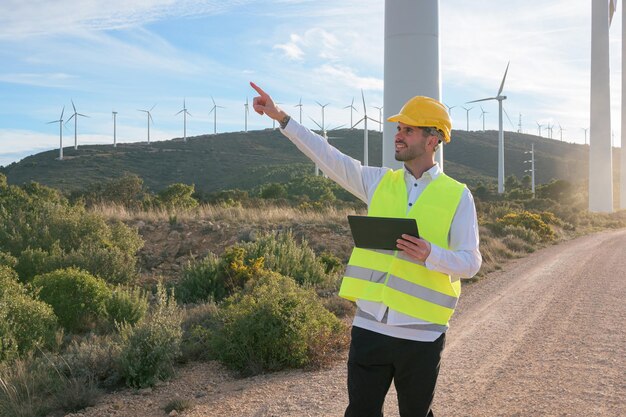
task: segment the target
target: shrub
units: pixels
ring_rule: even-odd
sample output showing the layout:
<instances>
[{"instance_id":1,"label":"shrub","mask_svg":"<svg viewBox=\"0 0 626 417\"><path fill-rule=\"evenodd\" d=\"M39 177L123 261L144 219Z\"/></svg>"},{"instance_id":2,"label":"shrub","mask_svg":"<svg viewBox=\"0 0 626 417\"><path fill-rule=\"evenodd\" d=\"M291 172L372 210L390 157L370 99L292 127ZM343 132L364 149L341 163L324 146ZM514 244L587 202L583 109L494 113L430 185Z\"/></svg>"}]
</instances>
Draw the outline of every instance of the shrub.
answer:
<instances>
[{"instance_id":1,"label":"shrub","mask_svg":"<svg viewBox=\"0 0 626 417\"><path fill-rule=\"evenodd\" d=\"M183 324L183 337L181 345L182 357L183 361L196 360L209 360L214 359L214 355L211 350L211 339L219 325L218 308L216 304L212 302L208 302L198 305L190 306L186 309Z\"/></svg>"},{"instance_id":2,"label":"shrub","mask_svg":"<svg viewBox=\"0 0 626 417\"><path fill-rule=\"evenodd\" d=\"M245 256L247 260L263 258L265 268L293 278L300 284L319 285L332 285L332 280L326 273L326 266L316 256L305 240L298 244L291 231L284 233L272 233L260 236L255 242L247 242L240 245L245 251Z\"/></svg>"},{"instance_id":3,"label":"shrub","mask_svg":"<svg viewBox=\"0 0 626 417\"><path fill-rule=\"evenodd\" d=\"M94 327L97 321L106 317L106 302L111 296L110 290L102 279L95 277L87 272L74 268L68 268L59 270L46 274L36 276L33 282L34 286L40 289L40 299L51 305L61 324L66 330L73 332L80 332Z\"/></svg>"},{"instance_id":4,"label":"shrub","mask_svg":"<svg viewBox=\"0 0 626 417\"><path fill-rule=\"evenodd\" d=\"M221 300L225 295L225 290L223 281L219 275L219 267L220 261L214 254L210 253L206 257L200 260L193 259L189 261L182 271L182 277L176 288L177 300L183 303L191 303L210 300Z\"/></svg>"},{"instance_id":5,"label":"shrub","mask_svg":"<svg viewBox=\"0 0 626 417\"><path fill-rule=\"evenodd\" d=\"M268 199L272 199L287 198L287 188L285 185L277 183L272 183L266 185L262 187L260 194L261 198Z\"/></svg>"},{"instance_id":6,"label":"shrub","mask_svg":"<svg viewBox=\"0 0 626 417\"><path fill-rule=\"evenodd\" d=\"M198 201L191 196L194 194L195 186L193 185L188 185L180 183L175 183L158 193L156 200L157 204L168 209L191 209L198 206Z\"/></svg>"},{"instance_id":7,"label":"shrub","mask_svg":"<svg viewBox=\"0 0 626 417\"><path fill-rule=\"evenodd\" d=\"M254 279L263 272L263 268L264 260L263 256L259 257L254 257L253 255L247 254L245 249L241 246L235 246L227 249L222 255L219 265L219 272L220 282L224 285L225 294L229 295L241 289L250 281Z\"/></svg>"},{"instance_id":8,"label":"shrub","mask_svg":"<svg viewBox=\"0 0 626 417\"><path fill-rule=\"evenodd\" d=\"M66 375L75 377L80 380L91 381L97 385L106 388L112 388L116 386L122 381L119 366L121 350L121 346L118 340L110 336L97 336L91 335L87 338L73 341L62 355L57 357L55 361L55 366Z\"/></svg>"},{"instance_id":9,"label":"shrub","mask_svg":"<svg viewBox=\"0 0 626 417\"><path fill-rule=\"evenodd\" d=\"M501 218L497 219L497 223L503 225L520 226L526 229L531 230L538 234L542 240L547 241L555 239L555 234L548 224L545 223L538 214L531 213L527 211L522 211L517 213L509 213Z\"/></svg>"},{"instance_id":10,"label":"shrub","mask_svg":"<svg viewBox=\"0 0 626 417\"><path fill-rule=\"evenodd\" d=\"M17 345L17 349L20 354L28 353L36 347L50 347L54 345L57 326L57 318L49 305L41 301L32 298L26 294L15 294L3 298L3 302L6 303L7 313L7 318L10 325L12 335Z\"/></svg>"},{"instance_id":11,"label":"shrub","mask_svg":"<svg viewBox=\"0 0 626 417\"><path fill-rule=\"evenodd\" d=\"M324 308L319 299L311 289L302 289L291 279L272 272L266 272L245 289L227 299L221 313L222 327L217 331L212 340L213 351L224 364L245 374L255 374L265 371L275 371L286 368L294 368L321 364L318 354L321 350L329 356L345 346L347 328L334 316Z\"/></svg>"},{"instance_id":12,"label":"shrub","mask_svg":"<svg viewBox=\"0 0 626 417\"><path fill-rule=\"evenodd\" d=\"M148 294L139 287L124 287L118 286L111 294L110 298L106 302L106 306L107 318L112 325L124 323L135 324L143 319L148 309Z\"/></svg>"},{"instance_id":13,"label":"shrub","mask_svg":"<svg viewBox=\"0 0 626 417\"><path fill-rule=\"evenodd\" d=\"M173 366L174 362L180 355L180 348L182 337L182 312L176 303L173 293L168 293L159 282L157 289L155 306L146 318L134 326L127 324L120 326L120 333L123 343L120 363L122 376L129 387L141 387L152 386L158 381L170 377L174 371Z\"/></svg>"}]
</instances>

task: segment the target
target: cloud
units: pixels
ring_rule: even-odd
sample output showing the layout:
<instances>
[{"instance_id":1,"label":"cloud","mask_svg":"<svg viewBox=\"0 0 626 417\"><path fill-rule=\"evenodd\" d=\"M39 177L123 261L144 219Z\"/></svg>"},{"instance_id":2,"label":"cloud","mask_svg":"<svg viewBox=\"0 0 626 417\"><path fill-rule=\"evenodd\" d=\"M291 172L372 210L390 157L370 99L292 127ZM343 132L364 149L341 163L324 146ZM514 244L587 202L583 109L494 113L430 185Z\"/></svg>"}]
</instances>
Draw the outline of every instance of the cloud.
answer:
<instances>
[{"instance_id":1,"label":"cloud","mask_svg":"<svg viewBox=\"0 0 626 417\"><path fill-rule=\"evenodd\" d=\"M326 64L320 67L315 69L315 73L322 78L333 80L333 84L347 86L351 88L358 89L379 91L383 91L383 80L375 77L362 77L355 74L353 69L345 66Z\"/></svg>"}]
</instances>

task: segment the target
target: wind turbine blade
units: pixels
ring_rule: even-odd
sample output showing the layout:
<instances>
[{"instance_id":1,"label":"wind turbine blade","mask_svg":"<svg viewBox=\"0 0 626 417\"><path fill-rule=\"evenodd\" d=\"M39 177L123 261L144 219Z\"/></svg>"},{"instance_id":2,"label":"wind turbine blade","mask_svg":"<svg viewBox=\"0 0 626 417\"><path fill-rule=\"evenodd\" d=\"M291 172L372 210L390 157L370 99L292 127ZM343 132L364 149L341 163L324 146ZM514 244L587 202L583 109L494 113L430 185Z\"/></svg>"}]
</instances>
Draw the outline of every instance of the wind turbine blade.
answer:
<instances>
[{"instance_id":1,"label":"wind turbine blade","mask_svg":"<svg viewBox=\"0 0 626 417\"><path fill-rule=\"evenodd\" d=\"M76 108L74 104L72 98L71 101L75 114L76 112Z\"/></svg>"},{"instance_id":2,"label":"wind turbine blade","mask_svg":"<svg viewBox=\"0 0 626 417\"><path fill-rule=\"evenodd\" d=\"M213 111L217 108L215 106L210 110L209 115L212 113L213 113Z\"/></svg>"},{"instance_id":3,"label":"wind turbine blade","mask_svg":"<svg viewBox=\"0 0 626 417\"><path fill-rule=\"evenodd\" d=\"M323 130L323 128L319 123L309 116L310 119L322 130Z\"/></svg>"},{"instance_id":4,"label":"wind turbine blade","mask_svg":"<svg viewBox=\"0 0 626 417\"><path fill-rule=\"evenodd\" d=\"M184 110L184 109L180 111L175 114L176 115L177 115L183 112Z\"/></svg>"},{"instance_id":5,"label":"wind turbine blade","mask_svg":"<svg viewBox=\"0 0 626 417\"><path fill-rule=\"evenodd\" d=\"M508 120L512 127L515 127L509 116L504 107L504 105L502 108Z\"/></svg>"},{"instance_id":6,"label":"wind turbine blade","mask_svg":"<svg viewBox=\"0 0 626 417\"><path fill-rule=\"evenodd\" d=\"M476 100L466 102L466 104L485 101L491 100L495 100L497 98L495 97L489 97L491 98L487 98Z\"/></svg>"},{"instance_id":7,"label":"wind turbine blade","mask_svg":"<svg viewBox=\"0 0 626 417\"><path fill-rule=\"evenodd\" d=\"M504 85L508 70L510 64L510 60L507 64L507 65L504 76L501 83L500 87L498 91L497 96L501 96L500 95L503 89Z\"/></svg>"},{"instance_id":8,"label":"wind turbine blade","mask_svg":"<svg viewBox=\"0 0 626 417\"><path fill-rule=\"evenodd\" d=\"M187 115L191 116L192 118L192 115L187 111L185 111Z\"/></svg>"},{"instance_id":9,"label":"wind turbine blade","mask_svg":"<svg viewBox=\"0 0 626 417\"><path fill-rule=\"evenodd\" d=\"M64 109L65 105L62 110L62 112L59 120L62 120L63 119Z\"/></svg>"},{"instance_id":10,"label":"wind turbine blade","mask_svg":"<svg viewBox=\"0 0 626 417\"><path fill-rule=\"evenodd\" d=\"M66 122L66 124L73 118L74 118L76 114L77 113L73 114L72 115Z\"/></svg>"},{"instance_id":11,"label":"wind turbine blade","mask_svg":"<svg viewBox=\"0 0 626 417\"><path fill-rule=\"evenodd\" d=\"M355 122L351 128L355 128L357 125L363 121L364 121L365 117L363 118L362 118L356 122Z\"/></svg>"},{"instance_id":12,"label":"wind turbine blade","mask_svg":"<svg viewBox=\"0 0 626 417\"><path fill-rule=\"evenodd\" d=\"M155 105L154 104L150 110L149 109L150 112L155 108L156 104Z\"/></svg>"},{"instance_id":13,"label":"wind turbine blade","mask_svg":"<svg viewBox=\"0 0 626 417\"><path fill-rule=\"evenodd\" d=\"M361 89L362 96L362 100L364 109L364 113L365 115L367 114L366 111L366 106L365 102L363 89Z\"/></svg>"},{"instance_id":14,"label":"wind turbine blade","mask_svg":"<svg viewBox=\"0 0 626 417\"><path fill-rule=\"evenodd\" d=\"M75 113L79 116L86 117L90 117L87 115L81 114L79 113Z\"/></svg>"}]
</instances>

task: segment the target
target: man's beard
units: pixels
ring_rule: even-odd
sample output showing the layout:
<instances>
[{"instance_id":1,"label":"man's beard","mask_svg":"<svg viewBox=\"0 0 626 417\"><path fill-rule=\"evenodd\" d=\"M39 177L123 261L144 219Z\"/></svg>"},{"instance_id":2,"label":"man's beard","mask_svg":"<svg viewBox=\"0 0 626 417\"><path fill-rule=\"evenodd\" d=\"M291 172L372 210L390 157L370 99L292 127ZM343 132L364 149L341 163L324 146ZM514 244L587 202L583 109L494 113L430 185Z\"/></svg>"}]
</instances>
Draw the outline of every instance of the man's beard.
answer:
<instances>
[{"instance_id":1,"label":"man's beard","mask_svg":"<svg viewBox=\"0 0 626 417\"><path fill-rule=\"evenodd\" d=\"M398 152L397 150L394 154L395 158L395 160L404 162L407 161L417 158L419 155L418 149L415 147L412 148L407 146Z\"/></svg>"}]
</instances>

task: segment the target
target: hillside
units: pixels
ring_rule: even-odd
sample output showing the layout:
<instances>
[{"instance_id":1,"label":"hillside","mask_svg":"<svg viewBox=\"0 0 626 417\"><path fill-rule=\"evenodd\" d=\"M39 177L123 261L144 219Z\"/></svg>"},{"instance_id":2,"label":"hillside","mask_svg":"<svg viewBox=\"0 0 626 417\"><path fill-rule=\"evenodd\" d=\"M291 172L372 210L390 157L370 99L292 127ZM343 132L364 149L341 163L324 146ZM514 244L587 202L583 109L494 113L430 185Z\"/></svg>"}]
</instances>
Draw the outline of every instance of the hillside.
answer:
<instances>
[{"instance_id":1,"label":"hillside","mask_svg":"<svg viewBox=\"0 0 626 417\"><path fill-rule=\"evenodd\" d=\"M173 183L180 182L195 185L198 191L211 192L232 188L249 189L263 183L287 181L295 175L314 171L314 165L296 149L294 145L277 130L266 129L261 131L237 132L191 137L186 143L180 138L160 142L120 144L115 148L110 145L97 145L81 146L77 151L70 147L64 149L64 161L57 161L58 149L34 155L0 169L12 184L21 184L34 181L69 192L82 189L90 184L132 173L139 175L151 190L158 191ZM588 146L570 144L526 134L505 132L505 173L521 178L529 165L522 162L530 157L523 152L530 150L531 143L535 143L536 157L537 183L543 183L555 178L579 181L588 176ZM480 181L486 182L495 181L497 173L497 131L477 132L453 131L453 140L445 149L445 169L452 176L472 185ZM332 132L331 143L345 153L362 160L363 150L362 130L341 129ZM370 165L381 166L381 134L376 131L369 131ZM619 157L614 153L614 169L618 172Z\"/></svg>"}]
</instances>

